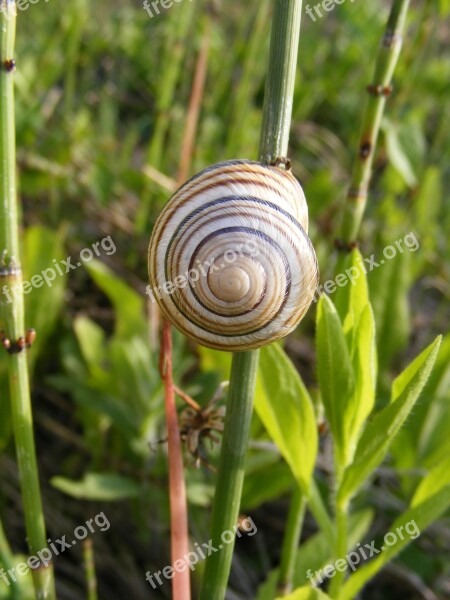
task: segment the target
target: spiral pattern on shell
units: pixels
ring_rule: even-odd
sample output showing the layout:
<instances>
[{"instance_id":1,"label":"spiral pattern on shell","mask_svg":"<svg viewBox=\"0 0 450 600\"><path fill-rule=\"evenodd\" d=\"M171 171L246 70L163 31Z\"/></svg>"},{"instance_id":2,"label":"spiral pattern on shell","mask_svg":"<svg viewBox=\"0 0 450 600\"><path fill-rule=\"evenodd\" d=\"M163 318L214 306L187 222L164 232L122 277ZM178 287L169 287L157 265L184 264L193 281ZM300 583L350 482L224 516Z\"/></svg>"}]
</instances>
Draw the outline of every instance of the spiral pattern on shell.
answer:
<instances>
[{"instance_id":1,"label":"spiral pattern on shell","mask_svg":"<svg viewBox=\"0 0 450 600\"><path fill-rule=\"evenodd\" d=\"M178 189L167 203L154 226L149 249L149 271L152 295L159 305L163 315L188 337L205 346L222 350L242 351L263 346L286 335L296 327L311 303L318 283L318 268L314 250L306 233L308 226L308 211L302 188L290 171L245 160L232 160L208 167L193 177Z\"/></svg>"}]
</instances>

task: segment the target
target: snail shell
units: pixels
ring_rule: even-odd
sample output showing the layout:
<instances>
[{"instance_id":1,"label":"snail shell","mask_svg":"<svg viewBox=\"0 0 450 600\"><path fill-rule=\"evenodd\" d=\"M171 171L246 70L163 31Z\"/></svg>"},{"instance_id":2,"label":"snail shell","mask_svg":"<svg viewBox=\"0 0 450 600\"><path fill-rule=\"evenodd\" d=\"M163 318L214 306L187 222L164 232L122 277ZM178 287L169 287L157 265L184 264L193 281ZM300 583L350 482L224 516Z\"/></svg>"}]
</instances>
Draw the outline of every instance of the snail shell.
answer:
<instances>
[{"instance_id":1,"label":"snail shell","mask_svg":"<svg viewBox=\"0 0 450 600\"><path fill-rule=\"evenodd\" d=\"M154 227L149 248L149 271L152 297L157 301L164 316L188 337L203 345L221 350L242 351L266 345L288 334L296 327L311 303L318 283L318 268L314 250L306 233L308 226L308 211L302 188L290 171L245 160L233 160L208 167L190 179L176 191L165 206Z\"/></svg>"}]
</instances>

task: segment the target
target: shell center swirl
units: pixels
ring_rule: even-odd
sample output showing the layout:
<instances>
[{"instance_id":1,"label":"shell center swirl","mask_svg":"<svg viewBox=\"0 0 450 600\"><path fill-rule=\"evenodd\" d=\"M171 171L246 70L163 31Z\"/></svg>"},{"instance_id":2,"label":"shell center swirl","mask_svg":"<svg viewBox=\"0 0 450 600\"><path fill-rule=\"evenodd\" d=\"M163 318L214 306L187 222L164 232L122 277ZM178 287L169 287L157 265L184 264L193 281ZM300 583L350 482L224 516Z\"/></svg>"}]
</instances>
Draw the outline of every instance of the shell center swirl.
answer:
<instances>
[{"instance_id":1,"label":"shell center swirl","mask_svg":"<svg viewBox=\"0 0 450 600\"><path fill-rule=\"evenodd\" d=\"M208 286L211 293L220 301L234 304L238 303L243 310L250 310L261 297L264 292L266 284L266 275L261 265L250 256L245 256L237 257L233 264L225 264L223 254L222 257L217 258L209 270L207 277Z\"/></svg>"}]
</instances>

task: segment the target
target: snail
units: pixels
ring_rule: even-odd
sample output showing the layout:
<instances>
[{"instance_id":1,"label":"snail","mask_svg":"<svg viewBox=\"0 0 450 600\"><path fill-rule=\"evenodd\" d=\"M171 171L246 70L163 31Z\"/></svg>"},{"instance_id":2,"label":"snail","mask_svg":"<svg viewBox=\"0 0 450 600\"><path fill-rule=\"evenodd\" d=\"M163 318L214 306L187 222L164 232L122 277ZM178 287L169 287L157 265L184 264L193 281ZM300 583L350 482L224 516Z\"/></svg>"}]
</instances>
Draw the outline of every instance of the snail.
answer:
<instances>
[{"instance_id":1,"label":"snail","mask_svg":"<svg viewBox=\"0 0 450 600\"><path fill-rule=\"evenodd\" d=\"M208 167L192 177L175 192L163 209L154 226L149 247L150 294L158 304L164 316L189 338L205 346L221 350L242 351L258 348L284 337L297 326L311 303L318 284L318 268L315 253L307 234L308 224L308 209L302 189L290 170L247 160L231 160Z\"/></svg>"}]
</instances>

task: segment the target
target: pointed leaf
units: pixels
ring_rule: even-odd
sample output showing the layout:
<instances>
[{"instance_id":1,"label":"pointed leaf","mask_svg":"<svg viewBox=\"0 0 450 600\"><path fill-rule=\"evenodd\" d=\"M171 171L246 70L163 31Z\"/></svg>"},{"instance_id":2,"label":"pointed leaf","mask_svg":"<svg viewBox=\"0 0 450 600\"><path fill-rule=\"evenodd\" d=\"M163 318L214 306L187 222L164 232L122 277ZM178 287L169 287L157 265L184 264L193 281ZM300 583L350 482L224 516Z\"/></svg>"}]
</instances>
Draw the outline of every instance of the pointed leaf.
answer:
<instances>
[{"instance_id":1,"label":"pointed leaf","mask_svg":"<svg viewBox=\"0 0 450 600\"><path fill-rule=\"evenodd\" d=\"M352 278L347 285L349 286L349 302L348 311L343 324L343 329L346 334L352 329L359 320L363 311L369 303L368 287L364 262L359 250L355 249L351 255L351 265L348 270L349 274Z\"/></svg>"},{"instance_id":2,"label":"pointed leaf","mask_svg":"<svg viewBox=\"0 0 450 600\"><path fill-rule=\"evenodd\" d=\"M144 299L100 261L95 259L84 264L95 282L109 298L115 309L116 321L116 332L119 337L130 337L136 334L142 333L143 324L145 324L144 313Z\"/></svg>"},{"instance_id":3,"label":"pointed leaf","mask_svg":"<svg viewBox=\"0 0 450 600\"><path fill-rule=\"evenodd\" d=\"M424 502L431 496L439 492L444 487L450 484L450 456L447 456L442 460L423 478L418 486L411 502L411 507L415 507Z\"/></svg>"},{"instance_id":4,"label":"pointed leaf","mask_svg":"<svg viewBox=\"0 0 450 600\"><path fill-rule=\"evenodd\" d=\"M420 504L408 510L397 519L390 528L389 538L385 534L384 545L380 548L381 552L373 559L366 563L360 568L345 582L338 595L336 600L353 600L364 585L378 573L382 567L400 553L404 548L421 534L427 527L441 516L450 506L450 485L446 485L438 492Z\"/></svg>"},{"instance_id":5,"label":"pointed leaf","mask_svg":"<svg viewBox=\"0 0 450 600\"><path fill-rule=\"evenodd\" d=\"M370 303L363 310L357 323L354 327L354 346L352 358L353 367L355 375L355 391L351 401L353 406L351 407L352 418L349 436L351 445L350 452L351 459L354 455L356 444L360 435L361 428L373 409L375 401L375 395L377 371L376 366L377 359L375 337L375 323Z\"/></svg>"},{"instance_id":6,"label":"pointed leaf","mask_svg":"<svg viewBox=\"0 0 450 600\"><path fill-rule=\"evenodd\" d=\"M348 434L352 416L349 410L351 400L355 385L353 370L345 337L339 317L330 299L323 295L319 302L317 314L317 365L322 401L341 463L346 463L349 444L349 438Z\"/></svg>"},{"instance_id":7,"label":"pointed leaf","mask_svg":"<svg viewBox=\"0 0 450 600\"><path fill-rule=\"evenodd\" d=\"M354 462L347 469L338 493L339 503L346 503L368 477L379 465L385 457L396 434L410 413L429 376L434 364L440 344L442 338L438 337L435 341L418 356L397 378L393 384L393 402L378 413L366 427L360 439L356 450Z\"/></svg>"},{"instance_id":8,"label":"pointed leaf","mask_svg":"<svg viewBox=\"0 0 450 600\"><path fill-rule=\"evenodd\" d=\"M80 316L75 319L74 328L80 347L83 357L89 366L90 368L99 366L104 356L105 334L103 329L93 321L86 317Z\"/></svg>"},{"instance_id":9,"label":"pointed leaf","mask_svg":"<svg viewBox=\"0 0 450 600\"><path fill-rule=\"evenodd\" d=\"M312 403L308 393L298 373L290 360L278 344L273 344L261 350L258 384L255 400L256 411L271 437L277 445L282 455L290 467L296 479L304 490L309 490L310 482L316 458L318 443L316 421Z\"/></svg>"},{"instance_id":10,"label":"pointed leaf","mask_svg":"<svg viewBox=\"0 0 450 600\"><path fill-rule=\"evenodd\" d=\"M114 474L94 473L87 473L81 481L75 481L62 477L53 477L51 481L52 485L61 491L73 497L82 499L93 500L102 500L111 501L134 497L138 496L140 492L140 487L137 482L129 478Z\"/></svg>"},{"instance_id":11,"label":"pointed leaf","mask_svg":"<svg viewBox=\"0 0 450 600\"><path fill-rule=\"evenodd\" d=\"M298 549L296 554L294 571L293 576L293 587L308 585L308 577L312 572L317 581L320 575L319 571L332 561L333 557L333 546L323 531L320 531L307 539ZM353 547L366 536L374 517L374 511L371 509L365 509L351 515L349 521L349 530L348 547L349 551ZM258 590L255 600L272 600L276 595L276 591L278 582L279 568L276 568L270 573L268 578Z\"/></svg>"}]
</instances>

